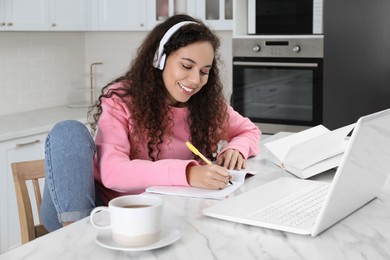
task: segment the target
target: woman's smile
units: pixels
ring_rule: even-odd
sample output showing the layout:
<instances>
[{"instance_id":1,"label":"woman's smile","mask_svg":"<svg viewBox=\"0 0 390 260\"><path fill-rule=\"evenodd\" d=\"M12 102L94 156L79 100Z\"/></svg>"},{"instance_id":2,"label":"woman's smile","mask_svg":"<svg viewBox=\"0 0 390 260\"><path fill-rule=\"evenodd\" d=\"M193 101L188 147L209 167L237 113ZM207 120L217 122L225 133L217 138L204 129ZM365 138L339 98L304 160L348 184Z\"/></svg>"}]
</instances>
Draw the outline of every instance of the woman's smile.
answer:
<instances>
[{"instance_id":1,"label":"woman's smile","mask_svg":"<svg viewBox=\"0 0 390 260\"><path fill-rule=\"evenodd\" d=\"M191 94L194 90L194 88L191 88L187 87L184 85L180 83L178 83L178 84L182 90L184 90L186 93Z\"/></svg>"}]
</instances>

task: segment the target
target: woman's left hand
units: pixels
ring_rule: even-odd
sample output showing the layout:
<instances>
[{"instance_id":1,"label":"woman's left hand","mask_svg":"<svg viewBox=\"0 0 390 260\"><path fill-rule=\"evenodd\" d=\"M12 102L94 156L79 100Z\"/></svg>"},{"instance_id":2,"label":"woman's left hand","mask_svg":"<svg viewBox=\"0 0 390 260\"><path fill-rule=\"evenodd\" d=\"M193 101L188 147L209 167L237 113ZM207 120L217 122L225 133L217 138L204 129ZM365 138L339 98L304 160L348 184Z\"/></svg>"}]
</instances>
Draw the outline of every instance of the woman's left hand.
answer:
<instances>
[{"instance_id":1,"label":"woman's left hand","mask_svg":"<svg viewBox=\"0 0 390 260\"><path fill-rule=\"evenodd\" d=\"M246 168L246 161L245 159L238 150L232 149L228 149L219 155L217 160L217 164L231 170L235 169L240 170Z\"/></svg>"}]
</instances>

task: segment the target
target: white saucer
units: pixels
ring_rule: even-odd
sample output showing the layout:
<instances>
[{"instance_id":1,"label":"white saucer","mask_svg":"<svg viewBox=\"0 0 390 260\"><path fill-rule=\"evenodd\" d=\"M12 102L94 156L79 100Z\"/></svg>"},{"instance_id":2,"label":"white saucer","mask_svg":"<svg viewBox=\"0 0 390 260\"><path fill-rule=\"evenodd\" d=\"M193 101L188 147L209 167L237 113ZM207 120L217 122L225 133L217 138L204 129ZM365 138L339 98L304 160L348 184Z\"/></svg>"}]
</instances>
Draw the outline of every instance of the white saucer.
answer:
<instances>
[{"instance_id":1,"label":"white saucer","mask_svg":"<svg viewBox=\"0 0 390 260\"><path fill-rule=\"evenodd\" d=\"M166 227L161 230L160 240L153 244L145 246L139 247L129 247L121 245L113 241L110 229L103 232L101 232L97 235L95 240L97 244L101 246L109 249L127 251L143 251L157 249L166 246L175 242L181 237L181 233L178 229L172 228L166 228Z\"/></svg>"}]
</instances>

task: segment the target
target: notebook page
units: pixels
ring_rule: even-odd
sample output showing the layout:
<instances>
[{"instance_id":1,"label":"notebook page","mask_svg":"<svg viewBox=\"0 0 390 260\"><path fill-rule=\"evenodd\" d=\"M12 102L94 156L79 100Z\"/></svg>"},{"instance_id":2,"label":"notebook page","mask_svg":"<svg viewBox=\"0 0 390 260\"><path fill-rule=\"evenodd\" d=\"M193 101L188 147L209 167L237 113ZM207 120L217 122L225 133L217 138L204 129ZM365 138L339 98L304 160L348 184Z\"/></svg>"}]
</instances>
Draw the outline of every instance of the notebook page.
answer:
<instances>
[{"instance_id":1,"label":"notebook page","mask_svg":"<svg viewBox=\"0 0 390 260\"><path fill-rule=\"evenodd\" d=\"M232 178L231 180L232 184L228 184L224 189L218 190L212 190L193 187L181 186L153 186L146 189L146 192L153 193L169 195L181 196L197 198L214 199L221 199L225 198L236 190L244 184L246 175L248 174L255 175L256 173L255 171L251 171L241 170L242 171L234 170L230 170L230 175L231 173Z\"/></svg>"}]
</instances>

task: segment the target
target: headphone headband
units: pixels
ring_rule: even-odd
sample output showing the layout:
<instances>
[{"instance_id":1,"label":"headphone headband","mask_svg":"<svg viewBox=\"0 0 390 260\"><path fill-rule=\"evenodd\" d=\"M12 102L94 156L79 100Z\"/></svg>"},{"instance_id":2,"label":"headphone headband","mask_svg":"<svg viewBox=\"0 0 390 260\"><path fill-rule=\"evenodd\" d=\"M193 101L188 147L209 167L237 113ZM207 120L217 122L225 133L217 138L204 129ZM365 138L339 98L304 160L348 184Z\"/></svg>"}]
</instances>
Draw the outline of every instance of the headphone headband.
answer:
<instances>
[{"instance_id":1,"label":"headphone headband","mask_svg":"<svg viewBox=\"0 0 390 260\"><path fill-rule=\"evenodd\" d=\"M153 61L153 66L158 69L163 70L163 69L165 65L166 55L164 51L164 46L175 32L180 28L185 25L192 23L196 23L197 22L189 21L184 21L176 24L169 29L164 35L160 41L159 46L155 53Z\"/></svg>"}]
</instances>

